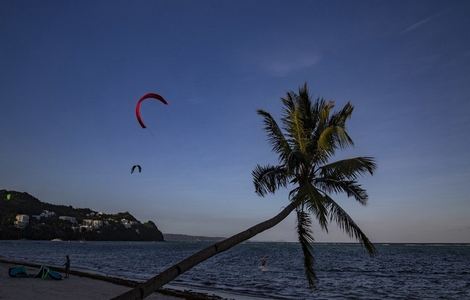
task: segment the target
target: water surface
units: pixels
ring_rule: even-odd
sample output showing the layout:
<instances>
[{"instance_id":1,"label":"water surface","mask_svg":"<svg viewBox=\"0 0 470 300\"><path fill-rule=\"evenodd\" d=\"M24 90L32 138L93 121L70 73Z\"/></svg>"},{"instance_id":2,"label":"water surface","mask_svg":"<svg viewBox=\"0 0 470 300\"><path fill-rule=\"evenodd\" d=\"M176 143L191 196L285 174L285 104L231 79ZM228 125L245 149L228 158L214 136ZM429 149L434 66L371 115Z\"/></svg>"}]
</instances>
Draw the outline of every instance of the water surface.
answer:
<instances>
[{"instance_id":1,"label":"water surface","mask_svg":"<svg viewBox=\"0 0 470 300\"><path fill-rule=\"evenodd\" d=\"M316 267L319 280L317 289L313 292L308 289L304 274L301 249L297 243L253 243L242 244L226 252L212 258L179 277L172 284L185 287L228 293L239 299L243 295L255 298L284 299L382 299L470 299L470 244L442 244L389 244L377 245L379 254L371 259L358 244L315 244ZM85 270L137 280L145 280L184 258L210 244L206 242L75 242L23 241L0 241L0 256L8 258L58 265L63 264L65 255L69 253L72 263L72 268ZM265 270L260 269L260 258L268 255L268 264Z\"/></svg>"}]
</instances>

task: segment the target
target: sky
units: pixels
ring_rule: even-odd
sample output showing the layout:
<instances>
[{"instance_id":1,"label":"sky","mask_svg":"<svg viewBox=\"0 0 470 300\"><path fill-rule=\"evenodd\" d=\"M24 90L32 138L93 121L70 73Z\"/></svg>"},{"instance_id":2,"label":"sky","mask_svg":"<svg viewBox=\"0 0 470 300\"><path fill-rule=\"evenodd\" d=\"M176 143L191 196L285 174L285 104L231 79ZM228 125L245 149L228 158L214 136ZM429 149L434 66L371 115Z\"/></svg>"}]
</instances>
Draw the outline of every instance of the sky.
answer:
<instances>
[{"instance_id":1,"label":"sky","mask_svg":"<svg viewBox=\"0 0 470 300\"><path fill-rule=\"evenodd\" d=\"M367 207L341 195L335 197L374 242L470 242L470 197L468 191L470 176L470 83L470 3L465 1L0 1L0 189L25 191L46 202L90 208L110 213L129 211L142 221L153 220L163 232L227 237L275 215L288 203L286 190L260 199L255 193L250 173L257 164L276 163L277 159L266 139L262 122L255 109L263 108L279 118L281 114L281 96L307 82L313 97L333 98L339 107L350 100L356 108L347 128L357 146L337 155L338 159L353 156L374 156L378 164L376 175L360 179L370 196ZM291 216L278 225L253 239L262 241L296 241L295 218ZM146 92L158 92L170 102L169 106L147 100L142 113L148 129L139 128L133 109L138 98ZM316 241L343 242L351 240L332 224L328 236L314 223ZM130 167L135 164L142 165L142 173L130 175Z\"/></svg>"}]
</instances>

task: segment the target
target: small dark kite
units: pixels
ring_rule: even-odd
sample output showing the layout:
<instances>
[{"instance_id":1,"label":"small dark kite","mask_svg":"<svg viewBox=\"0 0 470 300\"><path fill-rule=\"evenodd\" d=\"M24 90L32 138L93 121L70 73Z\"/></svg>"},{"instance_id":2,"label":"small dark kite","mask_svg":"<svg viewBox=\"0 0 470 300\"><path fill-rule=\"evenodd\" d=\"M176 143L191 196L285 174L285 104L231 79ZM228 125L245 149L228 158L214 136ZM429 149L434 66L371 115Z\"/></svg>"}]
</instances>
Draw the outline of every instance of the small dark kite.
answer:
<instances>
[{"instance_id":1,"label":"small dark kite","mask_svg":"<svg viewBox=\"0 0 470 300\"><path fill-rule=\"evenodd\" d=\"M134 165L131 170L131 174L133 174L136 169L137 169L140 174L142 170L142 169L140 165Z\"/></svg>"}]
</instances>

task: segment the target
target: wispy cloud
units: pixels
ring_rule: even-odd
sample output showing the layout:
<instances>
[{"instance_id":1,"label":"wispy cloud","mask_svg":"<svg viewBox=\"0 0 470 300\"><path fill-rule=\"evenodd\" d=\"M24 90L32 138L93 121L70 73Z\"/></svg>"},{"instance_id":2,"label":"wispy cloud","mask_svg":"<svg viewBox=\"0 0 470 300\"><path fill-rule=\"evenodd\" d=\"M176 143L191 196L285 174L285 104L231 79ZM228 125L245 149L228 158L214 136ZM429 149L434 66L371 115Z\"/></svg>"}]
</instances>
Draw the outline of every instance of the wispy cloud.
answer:
<instances>
[{"instance_id":1,"label":"wispy cloud","mask_svg":"<svg viewBox=\"0 0 470 300\"><path fill-rule=\"evenodd\" d=\"M402 34L405 33L415 30L421 26L427 23L433 19L436 15L432 15L413 24L408 27L401 32Z\"/></svg>"},{"instance_id":2,"label":"wispy cloud","mask_svg":"<svg viewBox=\"0 0 470 300\"><path fill-rule=\"evenodd\" d=\"M450 10L450 8L429 16L423 19L416 22L404 29L401 33L402 34L409 33L407 32L413 31L426 24L436 18L440 16L446 12Z\"/></svg>"},{"instance_id":3,"label":"wispy cloud","mask_svg":"<svg viewBox=\"0 0 470 300\"><path fill-rule=\"evenodd\" d=\"M317 64L321 60L321 56L315 53L308 53L301 55L291 55L290 57L278 58L272 58L269 60L265 60L263 66L271 75L276 76L284 76L290 73L311 67Z\"/></svg>"}]
</instances>

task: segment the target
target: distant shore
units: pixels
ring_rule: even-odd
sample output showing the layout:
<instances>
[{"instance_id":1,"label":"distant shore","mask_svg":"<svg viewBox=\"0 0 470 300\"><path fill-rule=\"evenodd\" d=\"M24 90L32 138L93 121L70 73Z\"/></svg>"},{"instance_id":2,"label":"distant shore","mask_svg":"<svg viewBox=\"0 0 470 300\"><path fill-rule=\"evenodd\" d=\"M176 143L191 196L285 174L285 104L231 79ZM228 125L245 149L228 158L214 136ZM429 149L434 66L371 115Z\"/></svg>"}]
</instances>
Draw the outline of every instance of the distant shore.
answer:
<instances>
[{"instance_id":1,"label":"distant shore","mask_svg":"<svg viewBox=\"0 0 470 300\"><path fill-rule=\"evenodd\" d=\"M27 267L28 272L33 274L37 272L41 264L21 261L8 260L0 257L0 278L2 294L2 298L9 299L67 299L71 300L80 299L109 299L116 296L137 285L137 281L74 270L70 271L71 276L60 281L50 280L44 280L36 278L13 278L9 277L8 272L9 267L21 265ZM220 300L224 298L197 292L182 291L171 289L161 289L146 299L161 300L177 300L181 299L194 300ZM47 266L54 270L63 273L65 269L55 266Z\"/></svg>"}]
</instances>

